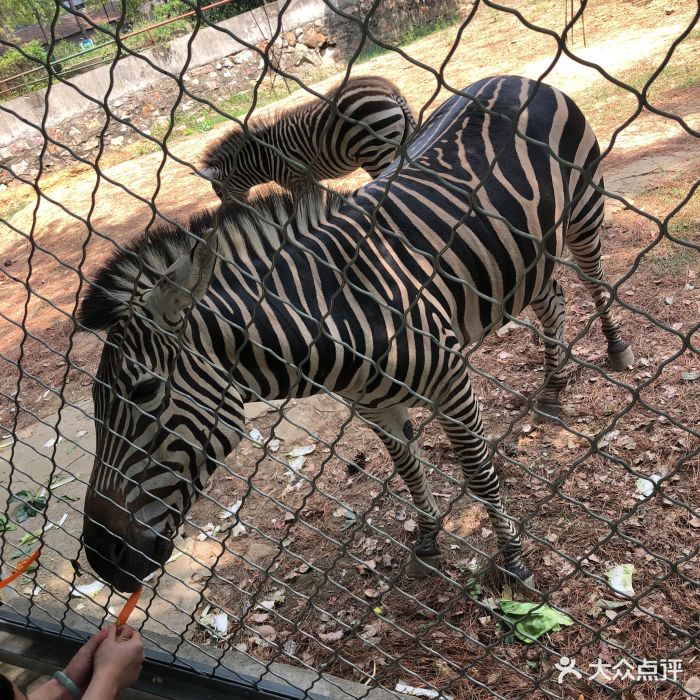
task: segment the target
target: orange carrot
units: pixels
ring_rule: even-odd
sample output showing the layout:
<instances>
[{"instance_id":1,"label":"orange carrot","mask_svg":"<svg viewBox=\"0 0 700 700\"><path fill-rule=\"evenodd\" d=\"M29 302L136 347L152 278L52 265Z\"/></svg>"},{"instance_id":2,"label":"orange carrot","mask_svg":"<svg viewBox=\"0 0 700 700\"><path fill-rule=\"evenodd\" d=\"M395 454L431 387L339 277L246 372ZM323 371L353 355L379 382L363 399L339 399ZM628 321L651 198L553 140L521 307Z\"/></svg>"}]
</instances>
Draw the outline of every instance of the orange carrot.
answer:
<instances>
[{"instance_id":1,"label":"orange carrot","mask_svg":"<svg viewBox=\"0 0 700 700\"><path fill-rule=\"evenodd\" d=\"M125 604L117 619L116 626L118 628L126 624L140 597L142 592L142 586L139 586L131 595Z\"/></svg>"},{"instance_id":2,"label":"orange carrot","mask_svg":"<svg viewBox=\"0 0 700 700\"><path fill-rule=\"evenodd\" d=\"M26 559L17 564L12 574L6 578L0 581L0 589L6 586L22 575L39 556L41 551L41 546L35 552Z\"/></svg>"}]
</instances>

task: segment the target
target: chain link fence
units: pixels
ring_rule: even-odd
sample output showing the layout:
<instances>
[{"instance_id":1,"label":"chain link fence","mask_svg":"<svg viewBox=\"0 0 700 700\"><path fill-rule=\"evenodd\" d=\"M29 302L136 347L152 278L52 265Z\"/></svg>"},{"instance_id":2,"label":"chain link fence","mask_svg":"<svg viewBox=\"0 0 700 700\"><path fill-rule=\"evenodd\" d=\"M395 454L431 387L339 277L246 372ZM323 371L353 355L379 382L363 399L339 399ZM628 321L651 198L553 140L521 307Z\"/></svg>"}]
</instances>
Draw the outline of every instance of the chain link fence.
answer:
<instances>
[{"instance_id":1,"label":"chain link fence","mask_svg":"<svg viewBox=\"0 0 700 700\"><path fill-rule=\"evenodd\" d=\"M606 362L598 316L572 258L564 254L557 274L567 294L566 380L560 417L539 423L532 404L545 389L544 335L530 310L461 352L468 365L507 509L523 539L525 559L536 575L532 587L506 579L486 507L466 495L459 460L427 404L411 410L412 436L440 512L442 561L423 579L406 571L422 519L385 448L355 404L318 385L313 397L249 402L240 444L199 491L164 566L149 577L131 624L140 628L163 677L185 670L209 690L235 687L247 697L657 698L700 697L698 551L700 527L698 297L698 50L697 9L688 3L616 2L574 6L537 2L456 4L393 0L303 3L280 0L215 26L197 7L195 31L165 53L136 53L120 41L126 6L115 29L92 27L117 43L117 56L105 72L66 78L51 70L52 36L44 69L47 89L0 105L1 226L0 453L0 559L6 576L18 560L42 546L38 566L3 590L0 611L10 637L28 629L69 640L113 620L126 597L98 580L87 561L82 540L84 507L99 431L90 394L107 339L75 323L79 303L106 259L164 223L197 241L185 224L191 217L220 204L202 171L205 151L235 121L248 124L257 109L275 118L300 99L320 99L346 76L381 75L397 84L421 125L451 96L488 75L520 74L564 89L587 115L601 143L606 202L602 241L607 293L638 356L632 368L616 374ZM339 183L321 184L348 194L369 180L360 170ZM321 280L295 279L291 269L286 305ZM188 359L202 351L176 335L177 355ZM267 215L252 200L245 204L252 220ZM381 200L369 215L378 231ZM22 51L4 32L1 45Z\"/></svg>"}]
</instances>

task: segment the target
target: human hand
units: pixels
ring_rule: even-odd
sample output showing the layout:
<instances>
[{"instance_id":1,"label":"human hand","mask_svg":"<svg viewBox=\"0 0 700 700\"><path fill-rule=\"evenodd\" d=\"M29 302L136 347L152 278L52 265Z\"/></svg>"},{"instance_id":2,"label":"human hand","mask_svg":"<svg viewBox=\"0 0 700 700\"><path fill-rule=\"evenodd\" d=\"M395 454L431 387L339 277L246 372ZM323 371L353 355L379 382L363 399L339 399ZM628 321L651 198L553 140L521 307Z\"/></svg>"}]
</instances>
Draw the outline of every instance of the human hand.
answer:
<instances>
[{"instance_id":1,"label":"human hand","mask_svg":"<svg viewBox=\"0 0 700 700\"><path fill-rule=\"evenodd\" d=\"M93 671L93 665L95 653L108 634L108 629L104 628L85 643L74 656L66 667L64 673L84 692L89 684Z\"/></svg>"},{"instance_id":2,"label":"human hand","mask_svg":"<svg viewBox=\"0 0 700 700\"><path fill-rule=\"evenodd\" d=\"M122 690L132 685L139 677L144 656L142 639L140 634L126 624L118 629L111 624L107 629L106 636L95 652L93 668L93 679L96 684L112 693L118 694ZM105 695L95 697L109 697Z\"/></svg>"}]
</instances>

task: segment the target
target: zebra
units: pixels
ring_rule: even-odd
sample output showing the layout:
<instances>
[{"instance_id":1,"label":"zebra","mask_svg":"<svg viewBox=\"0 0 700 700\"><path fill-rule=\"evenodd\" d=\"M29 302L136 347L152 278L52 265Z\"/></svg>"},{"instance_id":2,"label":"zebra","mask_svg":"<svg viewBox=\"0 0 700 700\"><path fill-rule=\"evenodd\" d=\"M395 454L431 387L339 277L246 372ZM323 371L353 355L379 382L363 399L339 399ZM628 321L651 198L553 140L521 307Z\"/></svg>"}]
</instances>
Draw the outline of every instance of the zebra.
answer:
<instances>
[{"instance_id":1,"label":"zebra","mask_svg":"<svg viewBox=\"0 0 700 700\"><path fill-rule=\"evenodd\" d=\"M316 181L343 177L362 166L373 178L377 176L397 157L397 149L404 145L417 126L411 108L399 89L389 80L379 77L352 77L329 91L325 96L305 101L294 107L251 118L244 126L237 125L208 149L203 159L205 167L201 172L211 180L216 193L222 201L225 195L236 200L244 199L251 187L273 181L289 189L296 189L311 178Z\"/></svg>"},{"instance_id":2,"label":"zebra","mask_svg":"<svg viewBox=\"0 0 700 700\"><path fill-rule=\"evenodd\" d=\"M530 582L532 573L521 556L521 533L504 507L463 350L531 305L544 328L546 380L534 405L538 414L557 415L564 383L564 293L551 272L566 243L595 302L613 369L625 370L634 357L610 308L603 281L599 232L604 206L598 144L589 124L573 101L554 87L515 76L483 79L447 100L417 133L401 168L397 162L370 184L342 196L311 189L301 197L271 191L249 205L231 205L193 218L186 228L171 226L147 234L115 254L98 272L82 299L78 319L83 328L107 333L93 389L96 426L96 456L85 504L83 539L90 564L101 577L126 592L170 557L173 537L196 496L242 438L246 401L306 397L323 390L347 400L383 441L418 510L419 536L409 556L409 573L439 566L440 514L426 479L408 409L427 405L444 428L460 460L467 489L488 511L507 575Z\"/></svg>"}]
</instances>

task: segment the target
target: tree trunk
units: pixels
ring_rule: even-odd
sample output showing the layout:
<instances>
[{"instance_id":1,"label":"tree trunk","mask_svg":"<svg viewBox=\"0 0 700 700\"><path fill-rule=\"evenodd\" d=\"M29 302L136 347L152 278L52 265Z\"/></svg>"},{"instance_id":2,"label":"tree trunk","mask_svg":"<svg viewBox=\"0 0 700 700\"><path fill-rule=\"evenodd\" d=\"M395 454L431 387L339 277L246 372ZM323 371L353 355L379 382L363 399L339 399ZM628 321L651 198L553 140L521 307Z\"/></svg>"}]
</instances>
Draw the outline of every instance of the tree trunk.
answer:
<instances>
[{"instance_id":1,"label":"tree trunk","mask_svg":"<svg viewBox=\"0 0 700 700\"><path fill-rule=\"evenodd\" d=\"M82 37L86 40L88 38L86 33L77 15L77 11L76 9L74 0L68 0L72 12L75 18Z\"/></svg>"},{"instance_id":2,"label":"tree trunk","mask_svg":"<svg viewBox=\"0 0 700 700\"><path fill-rule=\"evenodd\" d=\"M44 27L42 23L41 17L36 7L32 4L32 11L36 19L38 25L44 37L46 44L50 44L50 40Z\"/></svg>"}]
</instances>

